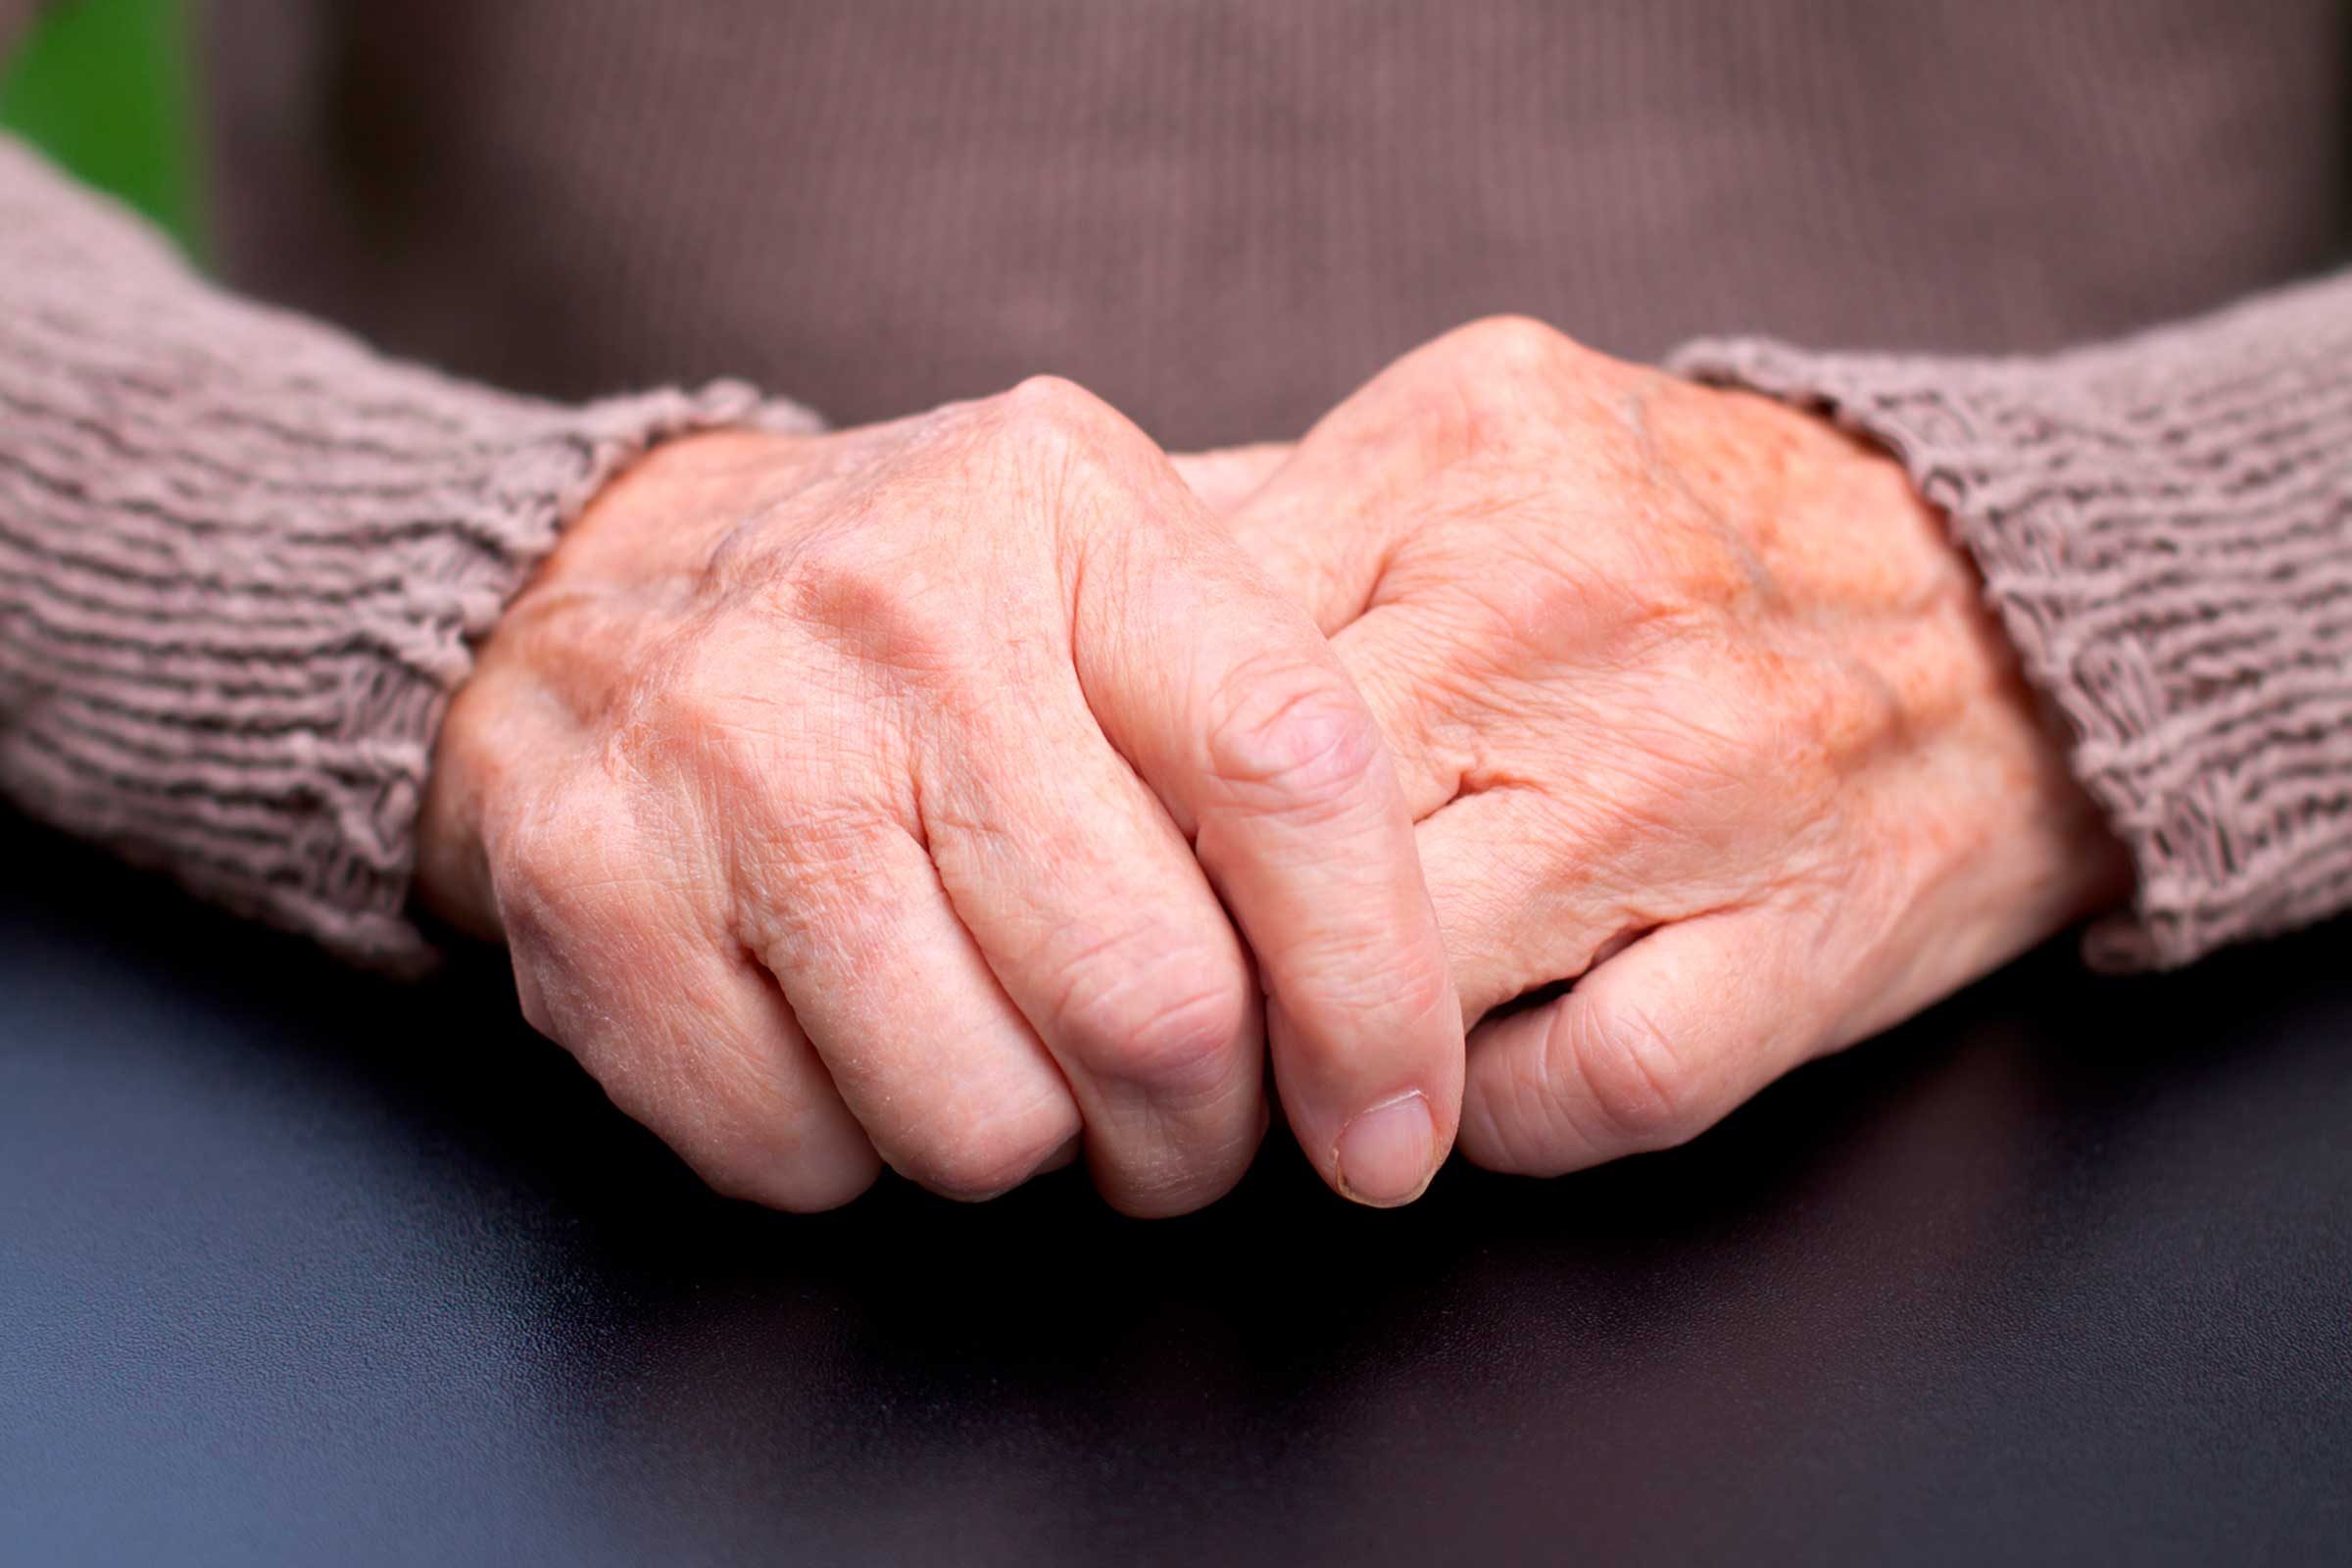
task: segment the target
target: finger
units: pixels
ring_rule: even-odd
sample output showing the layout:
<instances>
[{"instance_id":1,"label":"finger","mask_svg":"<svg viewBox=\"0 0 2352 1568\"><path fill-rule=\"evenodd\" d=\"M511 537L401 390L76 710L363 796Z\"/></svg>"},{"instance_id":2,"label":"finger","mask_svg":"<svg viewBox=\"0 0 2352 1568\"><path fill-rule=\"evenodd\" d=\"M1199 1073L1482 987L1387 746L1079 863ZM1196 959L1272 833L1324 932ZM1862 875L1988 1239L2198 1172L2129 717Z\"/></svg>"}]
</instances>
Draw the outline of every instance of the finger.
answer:
<instances>
[{"instance_id":1,"label":"finger","mask_svg":"<svg viewBox=\"0 0 2352 1568\"><path fill-rule=\"evenodd\" d=\"M954 909L925 848L896 824L877 822L816 827L812 821L777 834L773 863L755 875L751 905L762 913L745 938L775 973L843 1098L885 1161L925 1188L952 1198L974 1200L1005 1192L1039 1171L1080 1129L1078 1110L1053 1059L1003 989Z\"/></svg>"},{"instance_id":2,"label":"finger","mask_svg":"<svg viewBox=\"0 0 2352 1568\"><path fill-rule=\"evenodd\" d=\"M1169 460L1192 490L1212 514L1225 514L1257 490L1292 455L1293 444L1286 442L1267 442L1201 452L1170 455Z\"/></svg>"},{"instance_id":3,"label":"finger","mask_svg":"<svg viewBox=\"0 0 2352 1568\"><path fill-rule=\"evenodd\" d=\"M1240 561L1170 473L1149 500L1163 526L1105 536L1084 560L1077 612L1082 684L1104 732L1174 814L1254 954L1269 997L1267 1030L1283 1103L1307 1153L1334 1187L1362 1202L1402 1202L1418 1195L1449 1146L1458 1109L1460 1015L1416 858L1403 797L1372 717L1317 630Z\"/></svg>"},{"instance_id":4,"label":"finger","mask_svg":"<svg viewBox=\"0 0 2352 1568\"><path fill-rule=\"evenodd\" d=\"M1616 863L1602 840L1556 803L1535 790L1499 789L1461 797L1423 820L1415 830L1419 851L1466 1018L1474 1024L1491 1010L1540 988L1576 977L1674 911L1643 906L1656 891Z\"/></svg>"},{"instance_id":5,"label":"finger","mask_svg":"<svg viewBox=\"0 0 2352 1568\"><path fill-rule=\"evenodd\" d=\"M1363 698L1394 760L1408 812L1417 823L1458 797L1478 756L1485 731L1493 729L1492 699L1458 715L1452 706L1463 685L1459 645L1470 638L1467 630L1452 626L1433 606L1398 604L1374 606L1331 635L1331 647Z\"/></svg>"},{"instance_id":6,"label":"finger","mask_svg":"<svg viewBox=\"0 0 2352 1568\"><path fill-rule=\"evenodd\" d=\"M1057 1061L1085 1121L1085 1150L1098 1188L1114 1207L1144 1216L1190 1211L1221 1196L1247 1172L1265 1119L1261 1005L1248 956L1186 841L1156 800L1102 737L1072 681L1067 728L1042 738L1034 711L1017 734L958 736L958 747L999 760L925 792L924 832L944 886L1002 985Z\"/></svg>"},{"instance_id":7,"label":"finger","mask_svg":"<svg viewBox=\"0 0 2352 1568\"><path fill-rule=\"evenodd\" d=\"M1564 996L1540 1006L1485 1022L1472 1032L1461 1139L1468 1157L1492 1169L1528 1174L1556 1174L1687 1141L1822 1047L1808 969L1779 915L1761 909L1723 912L1662 927L1597 966Z\"/></svg>"},{"instance_id":8,"label":"finger","mask_svg":"<svg viewBox=\"0 0 2352 1568\"><path fill-rule=\"evenodd\" d=\"M512 890L500 906L525 1017L580 1059L618 1107L656 1133L720 1193L789 1210L815 1211L845 1203L871 1184L880 1162L766 969L712 928L670 884L650 876L618 875L599 865L592 874L563 875L539 894Z\"/></svg>"},{"instance_id":9,"label":"finger","mask_svg":"<svg viewBox=\"0 0 2352 1568\"><path fill-rule=\"evenodd\" d=\"M1246 495L1228 497L1223 506L1212 506L1238 549L1288 602L1303 610L1327 637L1355 618L1368 607L1390 552L1401 532L1379 506L1365 474L1346 469L1312 437L1287 463L1261 478Z\"/></svg>"}]
</instances>

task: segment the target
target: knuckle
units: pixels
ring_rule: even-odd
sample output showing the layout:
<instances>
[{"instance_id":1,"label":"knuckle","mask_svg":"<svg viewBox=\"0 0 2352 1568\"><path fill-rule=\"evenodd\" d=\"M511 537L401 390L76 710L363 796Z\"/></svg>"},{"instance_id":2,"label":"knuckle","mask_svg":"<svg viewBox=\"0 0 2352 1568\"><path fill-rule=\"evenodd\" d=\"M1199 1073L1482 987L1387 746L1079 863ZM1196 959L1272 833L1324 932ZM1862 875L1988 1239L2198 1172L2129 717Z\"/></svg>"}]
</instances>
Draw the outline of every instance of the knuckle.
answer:
<instances>
[{"instance_id":1,"label":"knuckle","mask_svg":"<svg viewBox=\"0 0 2352 1568\"><path fill-rule=\"evenodd\" d=\"M1113 1209L1129 1218L1143 1220L1170 1218L1195 1212L1229 1195L1248 1171L1248 1152L1242 1152L1235 1160L1217 1167L1167 1174L1157 1179L1135 1180L1102 1190L1103 1200Z\"/></svg>"},{"instance_id":2,"label":"knuckle","mask_svg":"<svg viewBox=\"0 0 2352 1568\"><path fill-rule=\"evenodd\" d=\"M1241 1046L1250 1037L1255 1013L1254 990L1237 955L1219 958L1187 946L1159 945L1151 953L1138 941L1100 951L1075 967L1065 988L1059 1015L1077 1053L1097 1071L1186 1102L1208 1098L1230 1087Z\"/></svg>"},{"instance_id":3,"label":"knuckle","mask_svg":"<svg viewBox=\"0 0 2352 1568\"><path fill-rule=\"evenodd\" d=\"M1841 791L1855 760L1873 753L1886 739L1902 731L1905 720L1899 701L1890 685L1873 672L1858 667L1784 659L1777 662L1772 688L1780 707L1789 714L1795 749L1807 768L1803 780L1816 794Z\"/></svg>"},{"instance_id":4,"label":"knuckle","mask_svg":"<svg viewBox=\"0 0 2352 1568\"><path fill-rule=\"evenodd\" d=\"M675 777L679 769L710 763L737 725L745 688L731 662L707 639L699 639L638 673L615 706L604 736L603 761L606 774L618 783L639 779Z\"/></svg>"},{"instance_id":5,"label":"knuckle","mask_svg":"<svg viewBox=\"0 0 2352 1568\"><path fill-rule=\"evenodd\" d=\"M820 528L777 564L760 598L772 615L755 616L710 635L686 684L723 715L770 701L777 662L776 619L813 639L833 657L913 672L937 672L962 664L970 620L962 578L873 530Z\"/></svg>"},{"instance_id":6,"label":"knuckle","mask_svg":"<svg viewBox=\"0 0 2352 1568\"><path fill-rule=\"evenodd\" d=\"M1000 396L999 400L1006 410L1054 422L1091 418L1098 411L1107 412L1107 406L1077 382L1056 374L1040 373L1027 376Z\"/></svg>"},{"instance_id":7,"label":"knuckle","mask_svg":"<svg viewBox=\"0 0 2352 1568\"><path fill-rule=\"evenodd\" d=\"M1292 956L1280 974L1273 993L1294 1016L1309 1008L1327 1016L1366 1020L1391 1042L1412 1043L1418 1052L1444 1042L1446 1052L1460 1052L1465 1019L1459 994L1439 942L1365 933L1317 953ZM1347 1035L1319 1043L1298 1042L1293 1049L1316 1058L1324 1069L1347 1075L1356 1067Z\"/></svg>"},{"instance_id":8,"label":"knuckle","mask_svg":"<svg viewBox=\"0 0 2352 1568\"><path fill-rule=\"evenodd\" d=\"M1484 376L1551 376L1572 368L1587 352L1564 333L1540 319L1520 315L1499 315L1481 318L1456 329L1440 341L1466 370Z\"/></svg>"},{"instance_id":9,"label":"knuckle","mask_svg":"<svg viewBox=\"0 0 2352 1568\"><path fill-rule=\"evenodd\" d=\"M1269 669L1261 661L1239 667L1220 691L1217 715L1204 736L1209 775L1242 797L1242 804L1275 811L1314 814L1333 810L1349 801L1379 765L1383 746L1371 717L1342 678L1327 670L1299 665Z\"/></svg>"},{"instance_id":10,"label":"knuckle","mask_svg":"<svg viewBox=\"0 0 2352 1568\"><path fill-rule=\"evenodd\" d=\"M1379 955L1375 965L1382 976L1387 1005L1394 1015L1419 1024L1428 1019L1428 1026L1459 1039L1465 1026L1461 998L1442 942L1433 939L1424 949L1420 960L1401 959L1396 954Z\"/></svg>"},{"instance_id":11,"label":"knuckle","mask_svg":"<svg viewBox=\"0 0 2352 1568\"><path fill-rule=\"evenodd\" d=\"M983 1115L932 1128L892 1156L893 1167L930 1192L959 1201L978 1201L1004 1195L1036 1174L1077 1131L1073 1112L1041 1106L1018 1111Z\"/></svg>"},{"instance_id":12,"label":"knuckle","mask_svg":"<svg viewBox=\"0 0 2352 1568\"><path fill-rule=\"evenodd\" d=\"M544 798L514 807L493 823L490 839L493 875L502 919L512 938L517 931L544 932L564 922L564 916L613 881L615 855L620 842L615 811L600 790L575 783Z\"/></svg>"},{"instance_id":13,"label":"knuckle","mask_svg":"<svg viewBox=\"0 0 2352 1568\"><path fill-rule=\"evenodd\" d=\"M1029 499L1052 510L1104 508L1123 514L1147 491L1166 478L1166 461L1156 446L1113 407L1071 381L1043 374L1029 378L986 404L984 449Z\"/></svg>"},{"instance_id":14,"label":"knuckle","mask_svg":"<svg viewBox=\"0 0 2352 1568\"><path fill-rule=\"evenodd\" d=\"M1125 419L1109 405L1073 381L1048 374L1029 377L988 403L994 430L999 439L1059 455L1071 455L1117 442L1129 432Z\"/></svg>"},{"instance_id":15,"label":"knuckle","mask_svg":"<svg viewBox=\"0 0 2352 1568\"><path fill-rule=\"evenodd\" d=\"M778 1160L775 1149L754 1140L743 1140L684 1156L697 1175L720 1197L796 1213L814 1213L844 1206L870 1188L879 1171L878 1161L839 1159L811 1161Z\"/></svg>"},{"instance_id":16,"label":"knuckle","mask_svg":"<svg viewBox=\"0 0 2352 1568\"><path fill-rule=\"evenodd\" d=\"M1437 540L1425 552L1434 564L1453 567L1442 589L1429 595L1428 654L1435 667L1464 666L1463 677L1474 680L1489 672L1462 657L1464 651L1492 649L1490 669L1547 669L1588 657L1595 628L1615 629L1602 613L1622 591L1619 584L1555 560L1513 561L1497 571L1479 559L1485 541L1473 535L1456 545ZM1443 621L1434 617L1440 607L1449 612Z\"/></svg>"},{"instance_id":17,"label":"knuckle","mask_svg":"<svg viewBox=\"0 0 2352 1568\"><path fill-rule=\"evenodd\" d=\"M1676 1054L1676 1044L1639 1003L1593 997L1580 1002L1573 997L1561 1005L1548 1041L1551 1058L1546 1077L1557 1093L1574 1104L1562 1106L1563 1115L1595 1124L1609 1145L1632 1152L1662 1149L1687 1141L1707 1124L1698 1077Z\"/></svg>"},{"instance_id":18,"label":"knuckle","mask_svg":"<svg viewBox=\"0 0 2352 1568\"><path fill-rule=\"evenodd\" d=\"M787 604L810 613L807 617L844 625L859 624L872 613L886 612L896 602L903 582L902 566L871 533L829 527L813 530L773 564L770 587L781 592Z\"/></svg>"},{"instance_id":19,"label":"knuckle","mask_svg":"<svg viewBox=\"0 0 2352 1568\"><path fill-rule=\"evenodd\" d=\"M492 883L501 927L520 975L526 962L539 972L540 1007L556 1024L583 1023L577 992L582 986L596 991L661 970L682 947L704 940L717 901L709 863L698 848L645 825L639 815L612 785L588 772L547 797L540 805L505 813L491 838ZM575 1049L581 1042L534 1017L534 1026Z\"/></svg>"},{"instance_id":20,"label":"knuckle","mask_svg":"<svg viewBox=\"0 0 2352 1568\"><path fill-rule=\"evenodd\" d=\"M1571 423L1576 391L1598 359L1550 326L1526 317L1495 317L1462 325L1402 362L1398 390L1403 396L1394 411L1434 463L1448 464L1506 458L1530 447L1556 442Z\"/></svg>"},{"instance_id":21,"label":"knuckle","mask_svg":"<svg viewBox=\"0 0 2352 1568\"><path fill-rule=\"evenodd\" d=\"M723 1196L794 1212L811 1212L839 1206L857 1197L877 1175L881 1161L820 1078L777 1071L764 1040L741 1034L720 1020L688 1016L658 1036L639 1036L627 1071L599 1073L616 1103L677 1140L676 1147L705 1182Z\"/></svg>"}]
</instances>

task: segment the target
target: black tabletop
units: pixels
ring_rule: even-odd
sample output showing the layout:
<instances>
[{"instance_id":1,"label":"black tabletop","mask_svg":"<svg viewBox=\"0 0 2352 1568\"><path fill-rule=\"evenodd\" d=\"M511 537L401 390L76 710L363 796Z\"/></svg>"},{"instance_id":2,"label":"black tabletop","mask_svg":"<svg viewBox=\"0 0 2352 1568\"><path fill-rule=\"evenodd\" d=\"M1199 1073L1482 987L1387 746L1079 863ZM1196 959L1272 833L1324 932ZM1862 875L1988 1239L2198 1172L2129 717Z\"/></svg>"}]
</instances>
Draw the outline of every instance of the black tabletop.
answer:
<instances>
[{"instance_id":1,"label":"black tabletop","mask_svg":"<svg viewBox=\"0 0 2352 1568\"><path fill-rule=\"evenodd\" d=\"M1329 1197L1279 1138L1234 1197L1183 1221L1122 1221L1072 1172L992 1205L958 1208L892 1183L836 1215L788 1217L714 1199L517 1018L500 965L480 955L422 988L359 977L18 823L0 830L0 1557L12 1562L1356 1562L2352 1560L2352 972L2341 923L2165 978L2099 980L2056 946L1880 1041L1798 1073L1690 1148L1545 1184L1452 1169L1409 1211L1361 1213Z\"/></svg>"}]
</instances>

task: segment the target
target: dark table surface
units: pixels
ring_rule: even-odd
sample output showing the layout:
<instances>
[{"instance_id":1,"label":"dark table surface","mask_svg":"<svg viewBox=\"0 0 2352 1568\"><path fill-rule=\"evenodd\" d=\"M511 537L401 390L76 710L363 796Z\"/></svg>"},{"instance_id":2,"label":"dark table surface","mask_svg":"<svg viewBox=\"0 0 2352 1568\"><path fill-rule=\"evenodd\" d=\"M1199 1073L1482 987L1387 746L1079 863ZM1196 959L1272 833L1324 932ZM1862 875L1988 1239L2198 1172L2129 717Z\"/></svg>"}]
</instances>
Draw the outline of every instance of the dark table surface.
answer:
<instances>
[{"instance_id":1,"label":"dark table surface","mask_svg":"<svg viewBox=\"0 0 2352 1568\"><path fill-rule=\"evenodd\" d=\"M1200 1216L1145 1225L1109 1215L1074 1172L989 1206L961 1209L893 1184L829 1217L779 1216L713 1199L517 1018L498 965L478 959L420 989L342 973L291 941L235 927L79 849L0 821L0 1558L13 1562L1513 1562L1558 1560L2352 1560L2352 969L2342 923L2167 978L2097 980L2055 947L1874 1044L1797 1074L1690 1148L1546 1184L1449 1170L1410 1211L1359 1213L1329 1198L1279 1141L1237 1194Z\"/></svg>"}]
</instances>

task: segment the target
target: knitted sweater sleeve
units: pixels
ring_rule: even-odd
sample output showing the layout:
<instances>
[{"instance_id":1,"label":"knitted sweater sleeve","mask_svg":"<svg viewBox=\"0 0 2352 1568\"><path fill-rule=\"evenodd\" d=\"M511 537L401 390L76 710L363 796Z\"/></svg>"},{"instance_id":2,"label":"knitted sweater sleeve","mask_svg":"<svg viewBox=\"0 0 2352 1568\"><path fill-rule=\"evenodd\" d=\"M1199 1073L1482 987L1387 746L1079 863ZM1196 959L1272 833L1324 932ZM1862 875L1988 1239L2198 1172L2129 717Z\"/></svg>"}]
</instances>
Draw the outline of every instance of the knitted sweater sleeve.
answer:
<instances>
[{"instance_id":1,"label":"knitted sweater sleeve","mask_svg":"<svg viewBox=\"0 0 2352 1568\"><path fill-rule=\"evenodd\" d=\"M428 949L406 911L421 794L437 723L480 638L584 501L651 442L693 429L737 423L812 425L809 416L731 383L564 408L468 385L383 359L322 324L234 299L194 276L167 242L124 211L74 185L21 144L0 135L0 792L29 813L170 871L203 897L310 934L350 957L394 968L418 965Z\"/></svg>"},{"instance_id":2,"label":"knitted sweater sleeve","mask_svg":"<svg viewBox=\"0 0 2352 1568\"><path fill-rule=\"evenodd\" d=\"M2230 941L2278 932L2352 906L2352 272L2255 298L2205 318L2049 358L1997 360L1814 353L1756 338L1688 344L1672 362L1685 374L1746 386L1823 410L1894 452L1969 552L2034 683L2072 732L2074 767L2130 848L2138 872L2133 906L2091 928L2088 956L2107 967L2172 966Z\"/></svg>"}]
</instances>

